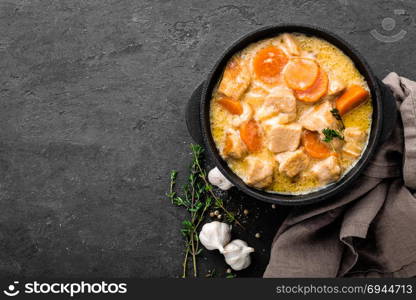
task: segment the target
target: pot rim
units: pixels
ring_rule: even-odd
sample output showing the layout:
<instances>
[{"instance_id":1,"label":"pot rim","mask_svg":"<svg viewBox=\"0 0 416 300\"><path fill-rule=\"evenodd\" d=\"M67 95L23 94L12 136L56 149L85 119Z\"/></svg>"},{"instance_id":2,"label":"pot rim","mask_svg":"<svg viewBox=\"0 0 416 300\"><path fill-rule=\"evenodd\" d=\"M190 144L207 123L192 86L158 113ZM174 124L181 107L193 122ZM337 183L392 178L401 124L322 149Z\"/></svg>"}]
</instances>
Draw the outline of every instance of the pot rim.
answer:
<instances>
[{"instance_id":1,"label":"pot rim","mask_svg":"<svg viewBox=\"0 0 416 300\"><path fill-rule=\"evenodd\" d=\"M208 152L213 158L215 164L224 176L241 191L257 199L274 204L287 205L305 205L320 202L328 199L338 194L343 191L353 183L366 167L376 149L380 137L383 120L382 111L383 107L379 85L376 78L366 60L361 56L357 50L342 38L326 29L317 26L298 23L284 23L260 28L250 32L238 39L229 47L223 53L216 62L208 75L203 88L200 106L200 119L204 144ZM368 143L361 157L356 163L340 180L321 189L304 194L292 195L268 192L251 187L245 184L242 179L231 170L225 160L222 159L216 146L211 133L210 122L210 104L212 92L228 60L237 52L245 48L251 43L276 36L285 32L297 32L318 37L324 39L337 47L352 60L355 66L365 78L369 86L372 99L373 111L371 129Z\"/></svg>"}]
</instances>

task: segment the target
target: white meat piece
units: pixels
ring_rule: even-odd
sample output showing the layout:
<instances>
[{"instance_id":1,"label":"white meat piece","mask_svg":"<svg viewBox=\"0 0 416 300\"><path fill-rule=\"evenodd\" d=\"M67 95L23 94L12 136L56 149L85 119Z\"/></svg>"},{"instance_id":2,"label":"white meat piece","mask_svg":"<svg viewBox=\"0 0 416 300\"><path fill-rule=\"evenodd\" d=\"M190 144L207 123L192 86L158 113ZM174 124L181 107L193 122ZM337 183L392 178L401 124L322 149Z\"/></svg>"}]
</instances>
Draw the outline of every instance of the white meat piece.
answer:
<instances>
[{"instance_id":1,"label":"white meat piece","mask_svg":"<svg viewBox=\"0 0 416 300\"><path fill-rule=\"evenodd\" d=\"M345 144L342 150L343 150L344 153L353 157L359 157L361 154L364 142L365 142L367 136L366 133L355 127L349 127L344 130L344 134Z\"/></svg>"},{"instance_id":2,"label":"white meat piece","mask_svg":"<svg viewBox=\"0 0 416 300\"><path fill-rule=\"evenodd\" d=\"M216 186L222 190L227 190L234 186L219 170L217 167L214 167L208 174L208 179L211 184L215 186Z\"/></svg>"},{"instance_id":3,"label":"white meat piece","mask_svg":"<svg viewBox=\"0 0 416 300\"><path fill-rule=\"evenodd\" d=\"M302 149L300 149L293 152L287 152L281 153L276 155L276 159L279 163L279 172L283 173L290 177L294 177L307 168L310 160L308 156L304 152Z\"/></svg>"},{"instance_id":4,"label":"white meat piece","mask_svg":"<svg viewBox=\"0 0 416 300\"><path fill-rule=\"evenodd\" d=\"M359 145L355 143L346 143L342 149L343 153L344 153L355 158L360 156L362 149L363 148Z\"/></svg>"},{"instance_id":5,"label":"white meat piece","mask_svg":"<svg viewBox=\"0 0 416 300\"><path fill-rule=\"evenodd\" d=\"M255 115L255 119L258 121L263 121L278 115L279 113L277 107L273 105L267 104L266 106L265 102L256 112Z\"/></svg>"},{"instance_id":6,"label":"white meat piece","mask_svg":"<svg viewBox=\"0 0 416 300\"><path fill-rule=\"evenodd\" d=\"M251 107L248 103L242 103L243 112L241 115L237 115L233 117L232 121L232 125L235 127L238 127L243 123L250 120L251 119L253 115L253 111Z\"/></svg>"},{"instance_id":7,"label":"white meat piece","mask_svg":"<svg viewBox=\"0 0 416 300\"><path fill-rule=\"evenodd\" d=\"M225 133L225 137L224 146L222 150L222 154L224 158L232 158L237 159L241 158L245 155L247 154L247 150L246 146L242 140L240 136L239 131L232 129L227 129Z\"/></svg>"},{"instance_id":8,"label":"white meat piece","mask_svg":"<svg viewBox=\"0 0 416 300\"><path fill-rule=\"evenodd\" d=\"M271 151L275 153L285 152L290 151L295 151L299 146L301 135L302 128L299 124L295 123L293 124L285 125L277 124L270 127L266 132L266 140L267 148Z\"/></svg>"},{"instance_id":9,"label":"white meat piece","mask_svg":"<svg viewBox=\"0 0 416 300\"><path fill-rule=\"evenodd\" d=\"M218 90L221 93L238 100L246 90L250 84L251 78L250 72L246 62L240 57L233 57L227 65L224 71L223 76L219 85Z\"/></svg>"},{"instance_id":10,"label":"white meat piece","mask_svg":"<svg viewBox=\"0 0 416 300\"><path fill-rule=\"evenodd\" d=\"M284 125L289 123L293 121L294 119L292 114L281 113L276 116L268 119L264 121L261 123L263 128L267 131L268 130L273 126L279 124Z\"/></svg>"},{"instance_id":11,"label":"white meat piece","mask_svg":"<svg viewBox=\"0 0 416 300\"><path fill-rule=\"evenodd\" d=\"M247 157L246 159L248 167L247 168L247 172L244 181L249 185L258 188L264 188L270 185L273 181L274 163L273 161L256 157Z\"/></svg>"},{"instance_id":12,"label":"white meat piece","mask_svg":"<svg viewBox=\"0 0 416 300\"><path fill-rule=\"evenodd\" d=\"M332 115L331 110L333 109L332 104L328 101L318 105L319 106L314 106L309 109L305 111L299 120L303 127L311 131L316 131L321 134L323 129L328 128L338 130L339 128L339 123L337 119Z\"/></svg>"},{"instance_id":13,"label":"white meat piece","mask_svg":"<svg viewBox=\"0 0 416 300\"><path fill-rule=\"evenodd\" d=\"M297 41L295 39L291 34L286 33L282 36L285 47L290 55L297 56L300 54L300 53Z\"/></svg>"},{"instance_id":14,"label":"white meat piece","mask_svg":"<svg viewBox=\"0 0 416 300\"><path fill-rule=\"evenodd\" d=\"M354 142L362 144L366 139L367 134L358 128L354 127L349 127L344 130L344 138L346 142Z\"/></svg>"},{"instance_id":15,"label":"white meat piece","mask_svg":"<svg viewBox=\"0 0 416 300\"><path fill-rule=\"evenodd\" d=\"M254 86L255 87L250 87L250 89L244 95L243 100L244 102L249 104L255 111L260 108L264 101L268 93L269 92L260 87Z\"/></svg>"},{"instance_id":16,"label":"white meat piece","mask_svg":"<svg viewBox=\"0 0 416 300\"><path fill-rule=\"evenodd\" d=\"M329 143L330 147L330 148L336 151L340 151L343 147L345 143L344 140L337 138L332 139ZM322 136L321 137L322 139Z\"/></svg>"},{"instance_id":17,"label":"white meat piece","mask_svg":"<svg viewBox=\"0 0 416 300\"><path fill-rule=\"evenodd\" d=\"M341 172L341 168L339 164L338 159L334 156L330 156L324 160L320 161L314 165L311 169L311 173L316 176L321 183L328 183L336 181L340 176Z\"/></svg>"},{"instance_id":18,"label":"white meat piece","mask_svg":"<svg viewBox=\"0 0 416 300\"><path fill-rule=\"evenodd\" d=\"M329 83L328 92L327 94L331 96L332 95L336 95L343 91L346 87L346 84L342 79L335 75L331 74L329 77Z\"/></svg>"},{"instance_id":19,"label":"white meat piece","mask_svg":"<svg viewBox=\"0 0 416 300\"><path fill-rule=\"evenodd\" d=\"M316 60L317 56L316 58L316 54L315 52L307 51L301 51L300 55L302 58L313 59L311 60Z\"/></svg>"},{"instance_id":20,"label":"white meat piece","mask_svg":"<svg viewBox=\"0 0 416 300\"><path fill-rule=\"evenodd\" d=\"M276 116L280 114L285 114L284 119L288 121L283 123L287 123L293 121L296 117L296 99L292 91L286 87L279 86L271 90L269 94L265 99L263 105L257 110L255 115L255 119L259 121L263 121Z\"/></svg>"}]
</instances>

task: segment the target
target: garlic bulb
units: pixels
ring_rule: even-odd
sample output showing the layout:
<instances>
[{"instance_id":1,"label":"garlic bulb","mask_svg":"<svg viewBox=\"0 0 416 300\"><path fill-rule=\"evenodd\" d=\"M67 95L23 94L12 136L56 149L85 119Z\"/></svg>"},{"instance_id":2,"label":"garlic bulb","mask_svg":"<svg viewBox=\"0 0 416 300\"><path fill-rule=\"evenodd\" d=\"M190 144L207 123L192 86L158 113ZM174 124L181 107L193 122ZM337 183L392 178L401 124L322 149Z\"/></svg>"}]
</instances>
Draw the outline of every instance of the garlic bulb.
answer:
<instances>
[{"instance_id":1,"label":"garlic bulb","mask_svg":"<svg viewBox=\"0 0 416 300\"><path fill-rule=\"evenodd\" d=\"M233 185L219 170L216 166L215 168L211 170L208 174L208 179L211 184L216 186L222 190L227 190L234 186Z\"/></svg>"},{"instance_id":2,"label":"garlic bulb","mask_svg":"<svg viewBox=\"0 0 416 300\"><path fill-rule=\"evenodd\" d=\"M231 225L230 225L216 221L212 221L214 222L207 223L203 226L199 235L199 239L203 246L209 250L213 250L218 249L221 253L224 251L224 247L231 239Z\"/></svg>"},{"instance_id":3,"label":"garlic bulb","mask_svg":"<svg viewBox=\"0 0 416 300\"><path fill-rule=\"evenodd\" d=\"M238 271L246 268L251 264L250 252L254 252L254 248L248 247L247 243L241 240L237 239L227 244L224 248L223 254L226 262L233 270Z\"/></svg>"}]
</instances>

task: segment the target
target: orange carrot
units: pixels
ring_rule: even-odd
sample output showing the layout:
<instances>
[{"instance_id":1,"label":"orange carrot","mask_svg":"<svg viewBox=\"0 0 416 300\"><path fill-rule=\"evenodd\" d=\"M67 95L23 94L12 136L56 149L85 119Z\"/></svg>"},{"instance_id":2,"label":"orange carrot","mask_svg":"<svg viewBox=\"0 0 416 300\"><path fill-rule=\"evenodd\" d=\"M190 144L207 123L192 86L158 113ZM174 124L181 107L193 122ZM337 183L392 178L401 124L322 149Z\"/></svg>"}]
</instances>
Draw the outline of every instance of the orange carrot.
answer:
<instances>
[{"instance_id":1,"label":"orange carrot","mask_svg":"<svg viewBox=\"0 0 416 300\"><path fill-rule=\"evenodd\" d=\"M240 136L242 140L245 144L246 145L249 152L256 152L261 149L262 144L262 140L260 132L260 129L256 121L252 120L251 120L242 124L239 130L240 132Z\"/></svg>"},{"instance_id":2,"label":"orange carrot","mask_svg":"<svg viewBox=\"0 0 416 300\"><path fill-rule=\"evenodd\" d=\"M227 134L225 138L225 144L223 149L223 153L224 155L228 155L228 154L231 150L233 146L233 143L229 134Z\"/></svg>"},{"instance_id":3,"label":"orange carrot","mask_svg":"<svg viewBox=\"0 0 416 300\"><path fill-rule=\"evenodd\" d=\"M234 114L239 115L243 113L243 109L241 103L238 101L230 97L223 97L217 101L222 106L228 111L232 114Z\"/></svg>"},{"instance_id":4,"label":"orange carrot","mask_svg":"<svg viewBox=\"0 0 416 300\"><path fill-rule=\"evenodd\" d=\"M343 115L350 111L361 104L367 100L369 95L368 91L363 88L363 87L356 85L352 85L335 101L336 107L338 110L340 115Z\"/></svg>"},{"instance_id":5,"label":"orange carrot","mask_svg":"<svg viewBox=\"0 0 416 300\"><path fill-rule=\"evenodd\" d=\"M319 66L314 60L301 58L295 58L290 61L286 67L284 73L284 78L288 86L293 89L300 91L304 91L311 87L314 84L318 77L319 71Z\"/></svg>"},{"instance_id":6,"label":"orange carrot","mask_svg":"<svg viewBox=\"0 0 416 300\"><path fill-rule=\"evenodd\" d=\"M328 157L332 154L331 153L330 149L321 141L318 133L307 130L303 132L302 138L302 142L306 152L312 157L314 158L323 159Z\"/></svg>"},{"instance_id":7,"label":"orange carrot","mask_svg":"<svg viewBox=\"0 0 416 300\"><path fill-rule=\"evenodd\" d=\"M254 67L254 71L259 78L263 81L270 84L277 83L275 82L279 81L281 71L288 61L288 59L284 52L280 49L274 46L269 46L260 50L259 50L254 59L253 65Z\"/></svg>"},{"instance_id":8,"label":"orange carrot","mask_svg":"<svg viewBox=\"0 0 416 300\"><path fill-rule=\"evenodd\" d=\"M304 102L311 103L317 102L319 100L327 93L328 87L328 78L326 72L321 68L320 68L318 77L314 84L311 87L304 91L295 91L296 98Z\"/></svg>"}]
</instances>

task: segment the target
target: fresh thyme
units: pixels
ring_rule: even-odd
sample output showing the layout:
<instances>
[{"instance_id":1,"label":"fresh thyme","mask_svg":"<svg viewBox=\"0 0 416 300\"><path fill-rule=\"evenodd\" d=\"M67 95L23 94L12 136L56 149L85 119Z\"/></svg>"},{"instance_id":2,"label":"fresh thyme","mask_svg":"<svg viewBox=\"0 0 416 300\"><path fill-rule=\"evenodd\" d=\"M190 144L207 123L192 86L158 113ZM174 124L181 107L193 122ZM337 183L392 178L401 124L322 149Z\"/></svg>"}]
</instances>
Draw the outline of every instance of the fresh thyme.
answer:
<instances>
[{"instance_id":1,"label":"fresh thyme","mask_svg":"<svg viewBox=\"0 0 416 300\"><path fill-rule=\"evenodd\" d=\"M323 135L324 133L324 137L323 141L328 143L332 141L334 138L338 138L342 140L345 138L341 135L341 133L336 130L331 129L327 128L326 128L322 130Z\"/></svg>"},{"instance_id":2,"label":"fresh thyme","mask_svg":"<svg viewBox=\"0 0 416 300\"><path fill-rule=\"evenodd\" d=\"M331 113L335 118L336 119L340 122L342 131L344 128L345 130L345 126L344 124L341 116L337 108L334 108L330 111Z\"/></svg>"},{"instance_id":3,"label":"fresh thyme","mask_svg":"<svg viewBox=\"0 0 416 300\"><path fill-rule=\"evenodd\" d=\"M216 277L217 273L216 275L216 269L214 268L213 270L209 270L208 272L205 276L205 277L210 278L212 278Z\"/></svg>"},{"instance_id":4,"label":"fresh thyme","mask_svg":"<svg viewBox=\"0 0 416 300\"><path fill-rule=\"evenodd\" d=\"M182 195L178 195L174 190L176 185L177 171L172 171L170 175L170 182L169 189L167 196L173 204L179 207L184 207L189 213L189 218L182 222L181 232L185 239L185 251L182 274L182 278L186 278L188 265L191 262L194 277L198 276L196 257L201 253L202 249L199 242L198 231L201 224L206 215L207 210L212 207L221 208L225 213L229 221L232 221L242 227L242 226L231 212L228 211L224 206L223 200L214 193L212 185L208 181L206 172L203 168L201 164L203 149L200 145L191 145L192 157L192 162L190 168L190 173L187 182L182 189Z\"/></svg>"}]
</instances>

